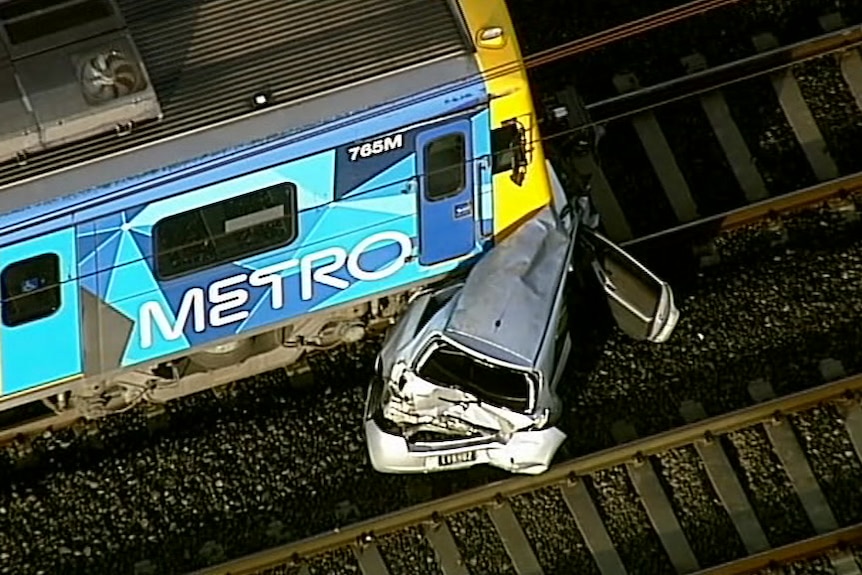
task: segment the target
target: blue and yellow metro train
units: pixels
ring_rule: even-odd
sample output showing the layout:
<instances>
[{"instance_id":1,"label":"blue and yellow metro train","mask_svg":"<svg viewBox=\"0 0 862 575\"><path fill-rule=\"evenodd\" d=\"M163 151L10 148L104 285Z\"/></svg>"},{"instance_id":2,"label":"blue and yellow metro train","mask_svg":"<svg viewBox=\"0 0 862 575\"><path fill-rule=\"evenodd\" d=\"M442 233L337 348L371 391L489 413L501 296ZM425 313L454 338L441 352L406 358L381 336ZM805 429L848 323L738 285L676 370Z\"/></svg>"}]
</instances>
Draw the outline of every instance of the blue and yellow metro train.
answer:
<instances>
[{"instance_id":1,"label":"blue and yellow metro train","mask_svg":"<svg viewBox=\"0 0 862 575\"><path fill-rule=\"evenodd\" d=\"M159 402L282 366L300 365L304 353L363 337L369 327L394 316L418 287L441 279L487 248L520 221L550 203L552 177L540 144L527 76L504 0L442 0L455 16L464 50L334 89L300 101L281 101L217 124L147 143L121 142L122 149L68 169L48 171L4 188L6 200L57 187L51 198L10 210L0 200L0 313L0 405L4 409L41 399L57 410L76 408L93 417L146 400ZM167 106L163 123L171 120Z\"/></svg>"}]
</instances>

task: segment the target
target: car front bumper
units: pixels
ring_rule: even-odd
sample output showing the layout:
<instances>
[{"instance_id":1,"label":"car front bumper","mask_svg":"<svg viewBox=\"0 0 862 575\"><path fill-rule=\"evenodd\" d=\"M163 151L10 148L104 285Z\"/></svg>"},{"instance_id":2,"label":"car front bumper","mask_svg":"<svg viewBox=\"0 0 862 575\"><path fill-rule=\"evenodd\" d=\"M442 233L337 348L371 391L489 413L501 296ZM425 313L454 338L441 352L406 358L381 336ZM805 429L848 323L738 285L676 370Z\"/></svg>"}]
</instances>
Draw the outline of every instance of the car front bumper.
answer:
<instances>
[{"instance_id":1,"label":"car front bumper","mask_svg":"<svg viewBox=\"0 0 862 575\"><path fill-rule=\"evenodd\" d=\"M503 443L493 440L465 445L462 441L440 442L440 447L428 450L410 450L404 437L385 432L372 420L365 420L366 441L372 466L378 471L386 473L424 473L462 469L482 464L487 464L515 473L538 474L547 470L557 450L567 436L559 429L552 427L547 429L515 432L507 443Z\"/></svg>"}]
</instances>

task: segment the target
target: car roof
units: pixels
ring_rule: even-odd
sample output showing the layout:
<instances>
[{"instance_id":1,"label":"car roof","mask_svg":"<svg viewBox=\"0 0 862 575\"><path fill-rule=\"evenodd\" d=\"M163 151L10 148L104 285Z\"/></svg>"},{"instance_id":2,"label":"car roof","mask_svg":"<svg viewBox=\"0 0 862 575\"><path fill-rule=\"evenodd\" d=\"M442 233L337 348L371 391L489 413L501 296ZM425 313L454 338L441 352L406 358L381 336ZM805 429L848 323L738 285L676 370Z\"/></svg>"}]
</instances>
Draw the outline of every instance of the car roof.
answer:
<instances>
[{"instance_id":1,"label":"car roof","mask_svg":"<svg viewBox=\"0 0 862 575\"><path fill-rule=\"evenodd\" d=\"M535 367L553 310L563 270L568 264L569 234L561 227L553 211L548 207L526 222L486 254L471 270L461 292L453 303L451 314L443 330L443 335L458 343L493 359L529 369Z\"/></svg>"}]
</instances>

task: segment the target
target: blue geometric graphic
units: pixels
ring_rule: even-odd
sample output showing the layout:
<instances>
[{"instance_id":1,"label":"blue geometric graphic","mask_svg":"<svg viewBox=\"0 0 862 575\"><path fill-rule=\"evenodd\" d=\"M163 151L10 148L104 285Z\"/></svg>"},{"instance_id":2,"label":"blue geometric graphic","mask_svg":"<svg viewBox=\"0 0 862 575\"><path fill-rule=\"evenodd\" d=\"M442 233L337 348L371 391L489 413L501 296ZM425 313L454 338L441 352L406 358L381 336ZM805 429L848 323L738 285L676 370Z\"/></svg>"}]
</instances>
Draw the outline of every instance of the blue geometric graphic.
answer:
<instances>
[{"instance_id":1,"label":"blue geometric graphic","mask_svg":"<svg viewBox=\"0 0 862 575\"><path fill-rule=\"evenodd\" d=\"M152 362L249 331L278 325L309 312L368 299L376 294L444 274L483 249L479 232L481 218L492 218L490 173L463 192L466 198L482 198L482 210L465 211L456 224L474 227L476 240L471 250L429 267L419 264L420 188L416 143L423 133L457 122L473 127L465 133L473 156L464 160L471 170L474 158L490 155L487 111L472 111L457 117L451 113L456 106L473 106L485 96L483 87L464 89L461 96L422 101L396 111L359 120L346 127L300 137L295 135L252 153L253 146L121 183L76 196L75 225L56 231L54 248L69 264L62 311L49 327L74 345L49 373L33 368L22 374L23 363L9 358L10 349L20 350L24 340L5 328L0 335L2 346L1 394L9 393L7 375L33 386L80 373L84 351L78 290L82 287L134 324L119 367ZM159 281L154 271L153 227L164 218L287 182L295 186L297 196L296 237L288 246ZM352 147L400 133L399 146L365 157L351 153ZM440 218L432 231L440 254L453 234L454 220ZM39 253L35 244L15 251L16 258ZM47 326L32 333L47 333Z\"/></svg>"}]
</instances>

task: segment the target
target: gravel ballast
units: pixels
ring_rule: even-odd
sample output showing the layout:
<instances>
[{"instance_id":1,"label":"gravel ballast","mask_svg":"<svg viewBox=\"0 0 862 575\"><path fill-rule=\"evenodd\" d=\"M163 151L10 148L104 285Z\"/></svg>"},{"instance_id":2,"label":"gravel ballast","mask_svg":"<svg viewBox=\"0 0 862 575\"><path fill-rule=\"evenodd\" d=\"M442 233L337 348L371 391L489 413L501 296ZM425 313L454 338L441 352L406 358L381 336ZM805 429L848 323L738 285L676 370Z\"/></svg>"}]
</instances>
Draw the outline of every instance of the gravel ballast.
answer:
<instances>
[{"instance_id":1,"label":"gravel ballast","mask_svg":"<svg viewBox=\"0 0 862 575\"><path fill-rule=\"evenodd\" d=\"M714 490L701 460L693 448L687 447L658 455L653 459L658 463L655 467L668 495L676 516L691 547L701 566L705 567L727 562L746 555L745 549L727 513Z\"/></svg>"},{"instance_id":2,"label":"gravel ballast","mask_svg":"<svg viewBox=\"0 0 862 575\"><path fill-rule=\"evenodd\" d=\"M165 573L187 571L205 565L207 554L201 552L208 540L219 544L228 559L286 540L294 540L507 475L497 470L477 468L467 473L420 476L384 476L369 469L361 429L361 412L376 343L330 353L321 372L322 388L311 392L296 392L275 372L237 385L234 393L220 400L208 394L169 404L170 428L151 437L139 413L100 421L101 433L91 437L66 431L36 442L42 463L26 471L3 465L4 486L0 494L0 573L20 574L61 569L71 574L111 568L130 571L136 561L149 560ZM615 420L629 419L644 436L682 423L677 408L684 399L700 401L711 415L751 404L746 387L754 377L767 376L780 395L821 383L817 363L826 356L841 360L849 374L862 367L862 304L856 296L862 277L862 246L859 223L824 209L786 222L787 244L771 245L776 234L759 226L734 233L718 241L722 262L689 280L677 279L674 284L682 315L675 335L665 344L636 343L619 333L597 305L585 307L577 316L576 355L560 388L568 407L562 423L569 436L560 457L578 455L614 445L608 431Z\"/></svg>"},{"instance_id":3,"label":"gravel ballast","mask_svg":"<svg viewBox=\"0 0 862 575\"><path fill-rule=\"evenodd\" d=\"M481 575L514 574L514 568L492 522L483 509L470 509L448 517L446 521L458 547L465 565L471 575Z\"/></svg>"},{"instance_id":4,"label":"gravel ballast","mask_svg":"<svg viewBox=\"0 0 862 575\"><path fill-rule=\"evenodd\" d=\"M839 63L835 56L828 56L807 62L794 68L793 72L808 105L823 136L826 147L842 174L849 174L862 170L862 155L858 154L859 144L862 140L862 112L842 75Z\"/></svg>"},{"instance_id":5,"label":"gravel ballast","mask_svg":"<svg viewBox=\"0 0 862 575\"><path fill-rule=\"evenodd\" d=\"M388 569L390 575L413 575L420 573L431 575L442 575L442 572L437 564L434 551L423 534L422 529L418 527L411 527L401 531L381 537L377 542L380 553Z\"/></svg>"},{"instance_id":6,"label":"gravel ballast","mask_svg":"<svg viewBox=\"0 0 862 575\"><path fill-rule=\"evenodd\" d=\"M359 574L360 570L355 558L349 550L341 549L315 557L308 562L309 575L350 575Z\"/></svg>"},{"instance_id":7,"label":"gravel ballast","mask_svg":"<svg viewBox=\"0 0 862 575\"><path fill-rule=\"evenodd\" d=\"M790 418L801 446L839 525L848 526L862 522L862 467L843 423L843 419L834 406L827 406L794 415Z\"/></svg>"},{"instance_id":8,"label":"gravel ballast","mask_svg":"<svg viewBox=\"0 0 862 575\"><path fill-rule=\"evenodd\" d=\"M643 260L671 282L681 317L672 338L661 344L632 341L615 327L609 313L598 306L582 307L573 328L573 356L559 389L567 408L561 424L569 435L565 454L572 456L615 445L609 431L615 420L634 421L640 435L650 435L685 423L678 410L684 400L698 401L711 416L752 404L747 388L754 379L765 378L780 395L823 384L818 362L826 358L841 360L848 374L862 370L862 302L857 294L862 281L862 224L825 208L786 220L781 234L759 225L729 233L715 242L720 264L673 277L675 265L666 253L647 254Z\"/></svg>"}]
</instances>

